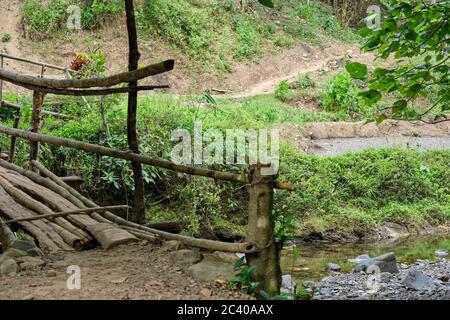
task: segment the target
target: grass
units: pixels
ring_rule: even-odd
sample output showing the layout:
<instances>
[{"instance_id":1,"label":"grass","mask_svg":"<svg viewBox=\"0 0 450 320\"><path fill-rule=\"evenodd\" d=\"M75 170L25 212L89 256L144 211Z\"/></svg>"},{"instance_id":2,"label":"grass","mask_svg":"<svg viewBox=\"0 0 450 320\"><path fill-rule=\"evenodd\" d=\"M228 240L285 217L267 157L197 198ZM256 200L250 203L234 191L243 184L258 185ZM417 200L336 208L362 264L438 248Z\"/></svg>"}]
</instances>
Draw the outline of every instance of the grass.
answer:
<instances>
[{"instance_id":1,"label":"grass","mask_svg":"<svg viewBox=\"0 0 450 320\"><path fill-rule=\"evenodd\" d=\"M252 10L243 11L231 1L181 0L144 0L136 2L136 13L139 38L144 42L151 41L157 47L159 53L187 59L186 65L193 70L206 72L213 71L222 74L232 71L234 62L258 62L263 55L276 53L285 48L289 48L304 42L314 44L333 41L352 42L359 40L351 29L341 26L334 16L331 9L315 1L306 2L301 0L287 1L279 1L275 10L268 10L259 5L252 5ZM31 38L38 41L45 39L58 39L64 42L72 38L78 39L78 35L65 27L69 15L65 10L69 4L79 4L76 0L52 0L43 3L38 0L25 0L21 12L22 22ZM81 13L81 27L87 31L102 30L102 26L123 14L122 1L116 0L96 1L80 5ZM321 17L301 15L305 6L312 7L313 13ZM151 57L155 54L154 50L148 50Z\"/></svg>"},{"instance_id":2,"label":"grass","mask_svg":"<svg viewBox=\"0 0 450 320\"><path fill-rule=\"evenodd\" d=\"M4 44L5 43L9 42L11 39L11 35L8 33L4 33L3 35L2 33L1 40Z\"/></svg>"},{"instance_id":3,"label":"grass","mask_svg":"<svg viewBox=\"0 0 450 320\"><path fill-rule=\"evenodd\" d=\"M300 153L282 142L280 180L289 181L298 185L294 192L276 191L275 214L279 219L290 220L295 228L290 232L300 235L333 233L358 236L387 221L400 223L410 226L436 225L450 220L450 151L434 151L422 152L403 149L370 150L360 153L353 153L331 158L324 158ZM193 97L180 99L165 95L159 94L140 98L138 120L142 151L151 156L168 159L172 148L171 133L176 128L186 128L192 132L194 121L202 121L203 129L216 128L220 130L234 129L277 127L280 123L291 123L300 125L308 121L326 121L335 119L334 113L319 113L293 109L272 96L259 96L240 101L218 100L216 108L208 109L181 107L180 103ZM195 178L145 166L148 212L153 220L165 220L180 219L188 225L190 233L194 233L203 225L228 228L243 235L246 219L247 195L243 186L201 178ZM125 161L104 157L99 160L93 155L74 150L44 145L40 159L43 163L58 175L81 175L84 179L83 191L96 197L99 203L120 204L125 203L132 192L133 182L131 166ZM101 132L101 120L96 107L89 111L82 105L68 104L60 111L74 116L78 119L64 122L46 117L43 133L80 140L126 150L126 101L120 100L107 106L107 118L112 136L108 138ZM27 144L20 139L16 158L19 164L26 164L28 152ZM27 129L30 117L30 109L26 107L22 114L21 129ZM244 167L215 165L216 169L241 172ZM2 122L11 125L13 113L2 113ZM6 151L9 142L7 137L0 137L0 147ZM10 94L7 99L13 101L17 98ZM17 97L23 104L28 102L22 97Z\"/></svg>"}]
</instances>

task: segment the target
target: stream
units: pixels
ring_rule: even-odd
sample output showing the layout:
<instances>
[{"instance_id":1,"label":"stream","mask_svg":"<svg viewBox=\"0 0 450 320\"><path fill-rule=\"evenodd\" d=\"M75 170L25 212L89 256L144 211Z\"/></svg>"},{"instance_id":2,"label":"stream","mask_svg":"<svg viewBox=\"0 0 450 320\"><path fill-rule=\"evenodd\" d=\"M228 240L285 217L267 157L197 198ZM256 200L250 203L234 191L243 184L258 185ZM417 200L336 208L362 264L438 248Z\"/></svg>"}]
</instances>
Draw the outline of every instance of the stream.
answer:
<instances>
[{"instance_id":1,"label":"stream","mask_svg":"<svg viewBox=\"0 0 450 320\"><path fill-rule=\"evenodd\" d=\"M372 257L378 256L385 253L392 252L396 254L397 262L408 264L414 263L417 259L432 260L436 258L435 251L438 249L445 249L450 251L450 237L447 235L441 236L412 236L399 239L395 241L372 243L295 243L295 245L289 246L282 252L281 263L283 274L291 274L294 280L298 284L308 280L318 281L327 275L326 270L328 263L338 263L342 268L342 272L350 272L354 265L353 263L346 261L363 254L367 254Z\"/></svg>"},{"instance_id":2,"label":"stream","mask_svg":"<svg viewBox=\"0 0 450 320\"><path fill-rule=\"evenodd\" d=\"M413 149L427 150L436 149L450 149L450 137L418 137L396 136L387 136L385 137L361 138L343 138L321 139L314 140L314 151L313 153L324 156L333 156L344 153L361 151L370 148L383 148L400 146L401 147L407 147Z\"/></svg>"}]
</instances>

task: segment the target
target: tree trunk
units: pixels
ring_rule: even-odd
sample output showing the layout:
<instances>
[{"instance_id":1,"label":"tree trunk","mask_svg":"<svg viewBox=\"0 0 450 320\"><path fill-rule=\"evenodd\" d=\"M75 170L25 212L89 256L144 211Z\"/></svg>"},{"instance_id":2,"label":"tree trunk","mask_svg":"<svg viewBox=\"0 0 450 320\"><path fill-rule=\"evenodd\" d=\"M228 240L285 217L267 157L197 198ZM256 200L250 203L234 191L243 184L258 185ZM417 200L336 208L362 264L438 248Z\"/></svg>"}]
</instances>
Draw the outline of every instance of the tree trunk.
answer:
<instances>
[{"instance_id":1,"label":"tree trunk","mask_svg":"<svg viewBox=\"0 0 450 320\"><path fill-rule=\"evenodd\" d=\"M248 223L247 236L246 241L250 243L254 243L259 250L258 252L252 253L246 255L247 262L249 266L255 268L251 276L253 280L259 282L259 290L264 291L271 296L279 294L281 282L281 273L279 261L279 251L275 240L274 229L272 218L273 202L274 176L267 176L261 175L261 165L255 165L250 168L249 179L249 202Z\"/></svg>"},{"instance_id":2,"label":"tree trunk","mask_svg":"<svg viewBox=\"0 0 450 320\"><path fill-rule=\"evenodd\" d=\"M125 0L126 13L127 19L127 26L129 41L129 71L137 70L140 54L138 50L137 35L134 10L133 0ZM142 169L142 164L137 162L132 162L133 174L135 185L133 216L133 221L140 224L145 223L144 188L143 176ZM128 143L132 152L139 153L139 144L137 134L137 101L138 93L136 92L130 92L128 98L128 108L127 129ZM138 85L137 81L129 82L129 87L135 87Z\"/></svg>"}]
</instances>

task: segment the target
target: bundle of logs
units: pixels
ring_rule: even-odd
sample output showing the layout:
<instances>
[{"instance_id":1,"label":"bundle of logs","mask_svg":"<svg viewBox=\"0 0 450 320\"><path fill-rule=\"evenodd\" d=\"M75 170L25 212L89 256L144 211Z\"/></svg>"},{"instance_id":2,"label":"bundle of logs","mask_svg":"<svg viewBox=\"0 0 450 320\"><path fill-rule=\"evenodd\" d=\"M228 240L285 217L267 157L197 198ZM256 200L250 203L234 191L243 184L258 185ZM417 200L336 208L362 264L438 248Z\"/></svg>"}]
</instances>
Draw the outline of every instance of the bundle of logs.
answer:
<instances>
[{"instance_id":1,"label":"bundle of logs","mask_svg":"<svg viewBox=\"0 0 450 320\"><path fill-rule=\"evenodd\" d=\"M34 171L24 169L16 165L0 159L0 215L5 221L1 222L2 228L21 229L33 237L39 247L45 252L51 252L61 250L79 250L88 249L101 245L105 250L124 243L136 241L141 239L160 244L162 238L172 240L178 240L186 244L216 250L235 252L248 252L255 249L247 243L224 243L208 240L192 238L133 223L110 212L111 210L128 208L125 206L119 206L101 207L75 190L37 161L32 161Z\"/></svg>"}]
</instances>

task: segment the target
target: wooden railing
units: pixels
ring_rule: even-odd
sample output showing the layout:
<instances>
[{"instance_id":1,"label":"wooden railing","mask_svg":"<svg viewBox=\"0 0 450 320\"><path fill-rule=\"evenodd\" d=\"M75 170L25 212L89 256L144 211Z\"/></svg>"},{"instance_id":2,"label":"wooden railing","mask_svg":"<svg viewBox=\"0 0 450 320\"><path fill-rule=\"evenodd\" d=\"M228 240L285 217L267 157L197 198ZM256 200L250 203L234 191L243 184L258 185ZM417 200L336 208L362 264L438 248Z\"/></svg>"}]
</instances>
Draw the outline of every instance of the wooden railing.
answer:
<instances>
[{"instance_id":1,"label":"wooden railing","mask_svg":"<svg viewBox=\"0 0 450 320\"><path fill-rule=\"evenodd\" d=\"M137 81L146 77L163 73L172 70L174 66L173 59L164 62L137 69L136 61L139 56L137 49L137 40L133 4L133 0L125 0L130 46L130 71L108 77L79 80L67 79L68 80L44 79L42 71L40 77L25 76L3 69L3 58L12 58L5 55L1 56L0 79L28 89L33 90L33 109L31 122L32 132L0 126L0 133L4 133L10 136L23 138L30 141L30 167L46 171L47 176L52 176L51 172L47 171L36 161L40 143L46 143L59 146L63 146L107 156L129 160L135 165L145 164L182 173L245 184L249 193L247 243L229 243L195 238L172 234L156 230L151 231L163 238L179 240L189 245L214 250L233 252L245 252L249 266L253 267L252 279L259 282L259 288L270 294L280 293L281 277L278 246L275 240L274 225L272 217L274 188L290 190L294 187L288 183L278 183L274 175L261 175L262 164L257 164L250 166L247 173L238 174L176 164L167 160L151 158L135 152L121 151L83 142L40 134L42 110L46 93L74 96L96 95L129 92L129 112L136 113L130 106L130 100L136 108L136 92L142 90L151 90L161 87L151 86L138 86ZM26 59L15 60L41 65L43 69L47 67L67 71L67 69L52 65L40 63ZM137 135L135 125L137 119L128 118L128 134ZM116 217L123 224L131 224L135 227L149 229ZM112 87L126 82L129 87ZM85 199L87 206L95 206L89 200ZM72 188L71 192L77 193ZM57 181L57 177L52 177Z\"/></svg>"}]
</instances>

